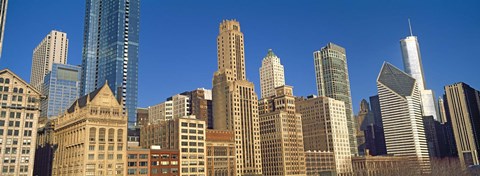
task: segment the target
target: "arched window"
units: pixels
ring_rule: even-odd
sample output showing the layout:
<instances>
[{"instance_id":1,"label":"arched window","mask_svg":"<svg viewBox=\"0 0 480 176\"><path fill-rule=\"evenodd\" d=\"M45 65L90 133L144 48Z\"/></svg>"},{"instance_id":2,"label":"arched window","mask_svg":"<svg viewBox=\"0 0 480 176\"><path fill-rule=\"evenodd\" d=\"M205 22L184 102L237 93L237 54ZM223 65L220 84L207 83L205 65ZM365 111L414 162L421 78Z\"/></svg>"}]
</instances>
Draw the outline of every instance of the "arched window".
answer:
<instances>
[{"instance_id":1,"label":"arched window","mask_svg":"<svg viewBox=\"0 0 480 176\"><path fill-rule=\"evenodd\" d=\"M0 78L0 83L4 83L4 79L2 78Z\"/></svg>"},{"instance_id":2,"label":"arched window","mask_svg":"<svg viewBox=\"0 0 480 176\"><path fill-rule=\"evenodd\" d=\"M108 142L114 142L114 139L115 131L112 127L110 130L109 128L108 135Z\"/></svg>"},{"instance_id":3,"label":"arched window","mask_svg":"<svg viewBox=\"0 0 480 176\"><path fill-rule=\"evenodd\" d=\"M92 127L91 127L89 131L89 139L92 143L93 142L96 140L96 128Z\"/></svg>"},{"instance_id":4,"label":"arched window","mask_svg":"<svg viewBox=\"0 0 480 176\"><path fill-rule=\"evenodd\" d=\"M99 140L100 142L104 142L105 141L105 137L106 129L104 128L100 128L99 131Z\"/></svg>"},{"instance_id":5,"label":"arched window","mask_svg":"<svg viewBox=\"0 0 480 176\"><path fill-rule=\"evenodd\" d=\"M118 142L122 142L123 140L123 129L119 129L117 132L117 140Z\"/></svg>"},{"instance_id":6,"label":"arched window","mask_svg":"<svg viewBox=\"0 0 480 176\"><path fill-rule=\"evenodd\" d=\"M13 93L18 93L18 88L13 88Z\"/></svg>"},{"instance_id":7,"label":"arched window","mask_svg":"<svg viewBox=\"0 0 480 176\"><path fill-rule=\"evenodd\" d=\"M20 88L19 91L19 93L23 93L23 88Z\"/></svg>"},{"instance_id":8,"label":"arched window","mask_svg":"<svg viewBox=\"0 0 480 176\"><path fill-rule=\"evenodd\" d=\"M5 81L6 84L9 84L10 83L10 79L6 78Z\"/></svg>"}]
</instances>

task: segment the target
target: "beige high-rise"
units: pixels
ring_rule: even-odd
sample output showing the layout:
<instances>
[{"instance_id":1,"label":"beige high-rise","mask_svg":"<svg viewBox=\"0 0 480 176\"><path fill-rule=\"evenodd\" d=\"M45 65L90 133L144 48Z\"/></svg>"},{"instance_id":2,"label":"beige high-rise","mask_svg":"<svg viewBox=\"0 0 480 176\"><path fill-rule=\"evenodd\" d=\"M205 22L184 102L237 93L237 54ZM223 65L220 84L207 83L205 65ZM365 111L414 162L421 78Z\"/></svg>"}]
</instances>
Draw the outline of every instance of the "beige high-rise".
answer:
<instances>
[{"instance_id":1,"label":"beige high-rise","mask_svg":"<svg viewBox=\"0 0 480 176\"><path fill-rule=\"evenodd\" d=\"M302 131L302 123L300 114L295 112L295 98L293 95L293 88L290 86L280 86L275 89L274 96L259 101L260 125L261 145L262 153L263 175L288 175L293 176L306 175L304 147Z\"/></svg>"},{"instance_id":2,"label":"beige high-rise","mask_svg":"<svg viewBox=\"0 0 480 176\"><path fill-rule=\"evenodd\" d=\"M65 114L55 119L55 141L57 148L55 152L52 173L53 176L114 175L121 176L126 175L127 149L127 117L122 111L123 107L113 94L107 83L104 86L80 98L72 104Z\"/></svg>"},{"instance_id":3,"label":"beige high-rise","mask_svg":"<svg viewBox=\"0 0 480 176\"><path fill-rule=\"evenodd\" d=\"M45 75L51 71L53 63L67 64L68 44L67 34L63 32L52 30L40 43L33 51L32 66L31 71L30 84L39 90L40 90L44 81Z\"/></svg>"},{"instance_id":4,"label":"beige high-rise","mask_svg":"<svg viewBox=\"0 0 480 176\"><path fill-rule=\"evenodd\" d=\"M341 101L326 97L312 97L307 99L299 98L296 101L296 111L302 115L302 125L305 151L320 151L333 152L335 164L335 171L337 175L352 175L351 153L349 139L349 132L347 126L347 122L345 108L345 103Z\"/></svg>"},{"instance_id":5,"label":"beige high-rise","mask_svg":"<svg viewBox=\"0 0 480 176\"><path fill-rule=\"evenodd\" d=\"M280 86L285 85L284 71L284 67L283 66L280 62L280 58L279 58L273 53L272 49L269 49L267 55L262 61L262 65L259 70L260 70L260 80L261 94L261 98L268 98L275 95L275 88L279 87Z\"/></svg>"},{"instance_id":6,"label":"beige high-rise","mask_svg":"<svg viewBox=\"0 0 480 176\"><path fill-rule=\"evenodd\" d=\"M213 80L213 101L214 123L213 128L219 130L229 130L234 131L236 148L236 175L262 175L262 164L260 144L260 133L258 109L258 98L255 92L253 83L246 80L245 70L244 47L244 41L243 34L240 30L240 23L234 20L224 20L220 25L217 40L218 64L218 71L215 72Z\"/></svg>"},{"instance_id":7,"label":"beige high-rise","mask_svg":"<svg viewBox=\"0 0 480 176\"><path fill-rule=\"evenodd\" d=\"M40 102L41 94L18 76L9 70L5 69L0 71L0 150L0 157L2 160L0 163L0 175L5 176L29 176L33 174L37 131L37 125L40 113Z\"/></svg>"},{"instance_id":8,"label":"beige high-rise","mask_svg":"<svg viewBox=\"0 0 480 176\"><path fill-rule=\"evenodd\" d=\"M479 147L480 137L478 134L480 129L479 122L480 124L480 91L476 90L470 86L462 82L445 86L445 93L448 116L450 117L452 129L454 136L460 162L463 169L473 165L480 165L480 145Z\"/></svg>"}]
</instances>

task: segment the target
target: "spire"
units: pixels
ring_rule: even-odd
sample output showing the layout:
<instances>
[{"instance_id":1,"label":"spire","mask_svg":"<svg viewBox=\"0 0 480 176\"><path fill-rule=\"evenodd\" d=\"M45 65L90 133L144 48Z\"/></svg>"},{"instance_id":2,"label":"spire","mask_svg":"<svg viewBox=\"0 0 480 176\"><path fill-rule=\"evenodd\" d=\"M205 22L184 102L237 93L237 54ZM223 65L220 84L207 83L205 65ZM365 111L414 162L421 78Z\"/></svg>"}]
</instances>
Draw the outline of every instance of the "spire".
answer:
<instances>
[{"instance_id":1,"label":"spire","mask_svg":"<svg viewBox=\"0 0 480 176\"><path fill-rule=\"evenodd\" d=\"M410 18L408 18L409 29L410 31L410 36L413 36L412 28L411 25Z\"/></svg>"},{"instance_id":2,"label":"spire","mask_svg":"<svg viewBox=\"0 0 480 176\"><path fill-rule=\"evenodd\" d=\"M275 57L277 56L273 53L272 49L269 49L267 55L267 57Z\"/></svg>"}]
</instances>

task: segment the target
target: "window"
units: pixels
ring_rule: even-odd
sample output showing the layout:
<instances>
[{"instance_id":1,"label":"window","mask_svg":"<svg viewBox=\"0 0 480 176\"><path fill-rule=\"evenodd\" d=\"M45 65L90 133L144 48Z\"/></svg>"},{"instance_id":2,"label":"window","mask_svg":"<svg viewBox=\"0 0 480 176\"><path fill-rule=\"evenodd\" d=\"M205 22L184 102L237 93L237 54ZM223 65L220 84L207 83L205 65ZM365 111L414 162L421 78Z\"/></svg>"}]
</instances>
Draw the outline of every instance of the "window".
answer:
<instances>
[{"instance_id":1,"label":"window","mask_svg":"<svg viewBox=\"0 0 480 176\"><path fill-rule=\"evenodd\" d=\"M98 159L104 159L104 154L99 154L98 157Z\"/></svg>"},{"instance_id":2,"label":"window","mask_svg":"<svg viewBox=\"0 0 480 176\"><path fill-rule=\"evenodd\" d=\"M175 165L174 166L178 165L178 161L171 161L171 165Z\"/></svg>"},{"instance_id":3,"label":"window","mask_svg":"<svg viewBox=\"0 0 480 176\"><path fill-rule=\"evenodd\" d=\"M182 122L181 125L183 127L187 127L188 125L188 123L184 122Z\"/></svg>"},{"instance_id":4,"label":"window","mask_svg":"<svg viewBox=\"0 0 480 176\"><path fill-rule=\"evenodd\" d=\"M136 169L128 169L127 174L130 175L135 175L136 173Z\"/></svg>"},{"instance_id":5,"label":"window","mask_svg":"<svg viewBox=\"0 0 480 176\"><path fill-rule=\"evenodd\" d=\"M162 168L161 172L162 170L162 174L166 174L170 171L169 170L168 168Z\"/></svg>"},{"instance_id":6,"label":"window","mask_svg":"<svg viewBox=\"0 0 480 176\"><path fill-rule=\"evenodd\" d=\"M118 160L122 159L122 154L117 154L117 158Z\"/></svg>"},{"instance_id":7,"label":"window","mask_svg":"<svg viewBox=\"0 0 480 176\"><path fill-rule=\"evenodd\" d=\"M141 159L147 159L148 157L148 155L146 154L140 154L139 157Z\"/></svg>"},{"instance_id":8,"label":"window","mask_svg":"<svg viewBox=\"0 0 480 176\"><path fill-rule=\"evenodd\" d=\"M148 162L139 162L139 166L148 166Z\"/></svg>"},{"instance_id":9,"label":"window","mask_svg":"<svg viewBox=\"0 0 480 176\"><path fill-rule=\"evenodd\" d=\"M137 162L128 162L128 166L137 166Z\"/></svg>"},{"instance_id":10,"label":"window","mask_svg":"<svg viewBox=\"0 0 480 176\"><path fill-rule=\"evenodd\" d=\"M144 175L148 173L148 169L146 168L141 168L139 172L139 174L143 174Z\"/></svg>"},{"instance_id":11,"label":"window","mask_svg":"<svg viewBox=\"0 0 480 176\"><path fill-rule=\"evenodd\" d=\"M105 135L106 131L105 128L100 128L99 131L99 140L100 142L104 142L105 140Z\"/></svg>"},{"instance_id":12,"label":"window","mask_svg":"<svg viewBox=\"0 0 480 176\"><path fill-rule=\"evenodd\" d=\"M103 145L99 145L99 149L100 151L104 151L105 150L105 146Z\"/></svg>"},{"instance_id":13,"label":"window","mask_svg":"<svg viewBox=\"0 0 480 176\"><path fill-rule=\"evenodd\" d=\"M88 159L90 160L94 160L94 154L88 154Z\"/></svg>"},{"instance_id":14,"label":"window","mask_svg":"<svg viewBox=\"0 0 480 176\"><path fill-rule=\"evenodd\" d=\"M158 169L156 168L152 168L151 170L151 174L158 174Z\"/></svg>"},{"instance_id":15,"label":"window","mask_svg":"<svg viewBox=\"0 0 480 176\"><path fill-rule=\"evenodd\" d=\"M89 131L89 138L91 142L94 142L96 139L95 140L96 136L96 128L92 127L91 127Z\"/></svg>"},{"instance_id":16,"label":"window","mask_svg":"<svg viewBox=\"0 0 480 176\"><path fill-rule=\"evenodd\" d=\"M119 129L117 132L117 140L118 142L122 142L123 138L123 129Z\"/></svg>"},{"instance_id":17,"label":"window","mask_svg":"<svg viewBox=\"0 0 480 176\"><path fill-rule=\"evenodd\" d=\"M135 154L128 154L128 159L136 159L137 157L137 155Z\"/></svg>"}]
</instances>

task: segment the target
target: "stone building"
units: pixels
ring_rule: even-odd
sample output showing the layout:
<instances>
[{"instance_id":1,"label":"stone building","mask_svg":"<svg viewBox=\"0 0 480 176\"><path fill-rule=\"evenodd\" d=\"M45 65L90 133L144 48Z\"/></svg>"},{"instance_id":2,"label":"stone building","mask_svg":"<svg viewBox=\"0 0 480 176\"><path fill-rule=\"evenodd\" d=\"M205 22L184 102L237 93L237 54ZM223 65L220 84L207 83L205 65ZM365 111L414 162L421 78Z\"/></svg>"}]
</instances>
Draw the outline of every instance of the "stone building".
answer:
<instances>
[{"instance_id":1,"label":"stone building","mask_svg":"<svg viewBox=\"0 0 480 176\"><path fill-rule=\"evenodd\" d=\"M230 176L234 176L236 172L235 171L235 144L234 135L232 131L215 130L207 130L206 133L207 166L206 164L207 170L207 176L214 176L219 175Z\"/></svg>"},{"instance_id":2,"label":"stone building","mask_svg":"<svg viewBox=\"0 0 480 176\"><path fill-rule=\"evenodd\" d=\"M6 69L0 71L0 152L0 156L3 160L0 164L1 171L0 175L7 176L11 175L20 176L29 176L33 174L35 155L37 129L37 125L40 114L40 102L41 94L35 89L10 70Z\"/></svg>"},{"instance_id":3,"label":"stone building","mask_svg":"<svg viewBox=\"0 0 480 176\"><path fill-rule=\"evenodd\" d=\"M127 159L126 153L127 143L127 116L122 111L123 107L113 94L108 84L104 84L104 86L76 100L64 115L58 117L55 121L55 144L57 147L53 164L53 171L52 175L56 176L87 175L125 175Z\"/></svg>"}]
</instances>

